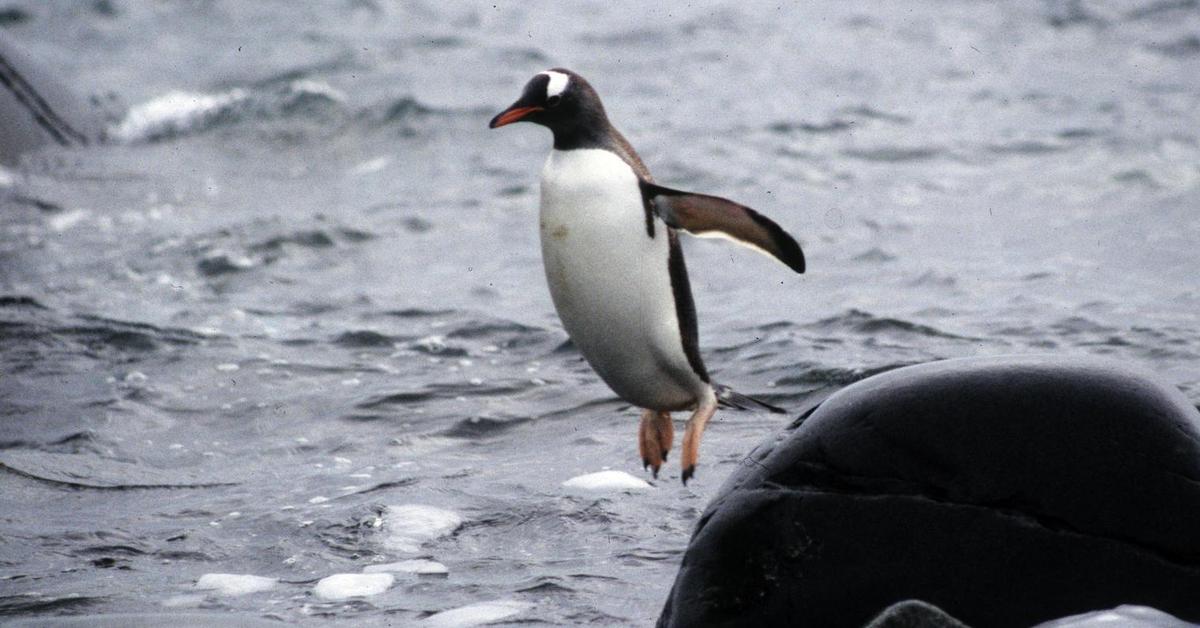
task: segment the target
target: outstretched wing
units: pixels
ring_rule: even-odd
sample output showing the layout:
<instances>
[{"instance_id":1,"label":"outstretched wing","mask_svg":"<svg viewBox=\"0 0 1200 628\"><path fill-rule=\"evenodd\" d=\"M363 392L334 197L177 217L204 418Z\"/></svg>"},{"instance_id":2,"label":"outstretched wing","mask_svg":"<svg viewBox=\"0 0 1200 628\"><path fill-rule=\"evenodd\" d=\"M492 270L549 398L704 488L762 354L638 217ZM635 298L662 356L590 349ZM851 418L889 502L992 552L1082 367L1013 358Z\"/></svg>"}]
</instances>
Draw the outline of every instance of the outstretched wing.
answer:
<instances>
[{"instance_id":1,"label":"outstretched wing","mask_svg":"<svg viewBox=\"0 0 1200 628\"><path fill-rule=\"evenodd\" d=\"M641 184L642 194L648 205L671 227L684 230L699 237L724 237L773 257L799 274L805 271L805 259L799 243L776 223L750 208L719 197L686 192L665 187L643 180Z\"/></svg>"}]
</instances>

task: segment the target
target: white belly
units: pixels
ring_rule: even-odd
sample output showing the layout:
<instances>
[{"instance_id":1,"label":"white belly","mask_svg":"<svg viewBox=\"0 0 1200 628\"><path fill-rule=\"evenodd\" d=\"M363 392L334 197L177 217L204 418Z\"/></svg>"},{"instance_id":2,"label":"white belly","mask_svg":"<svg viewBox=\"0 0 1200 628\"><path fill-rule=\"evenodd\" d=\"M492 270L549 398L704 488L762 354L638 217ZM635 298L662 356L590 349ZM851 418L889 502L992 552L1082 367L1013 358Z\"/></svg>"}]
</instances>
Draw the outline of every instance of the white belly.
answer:
<instances>
[{"instance_id":1,"label":"white belly","mask_svg":"<svg viewBox=\"0 0 1200 628\"><path fill-rule=\"evenodd\" d=\"M552 152L542 172L540 231L545 272L555 307L569 336L591 366L616 393L631 404L654 409L681 409L691 406L708 386L691 368L683 348L668 268L669 247L666 226L656 219L654 239L648 237L644 207L635 174L627 164L611 152L596 148Z\"/></svg>"}]
</instances>

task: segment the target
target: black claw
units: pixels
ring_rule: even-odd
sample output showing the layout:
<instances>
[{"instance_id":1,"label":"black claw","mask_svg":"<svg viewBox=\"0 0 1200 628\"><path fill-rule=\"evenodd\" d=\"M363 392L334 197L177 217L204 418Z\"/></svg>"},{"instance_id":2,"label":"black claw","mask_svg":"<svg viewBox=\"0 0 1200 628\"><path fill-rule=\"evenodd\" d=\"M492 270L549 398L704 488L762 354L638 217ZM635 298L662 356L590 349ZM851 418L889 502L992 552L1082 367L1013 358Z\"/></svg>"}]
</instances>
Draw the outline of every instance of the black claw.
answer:
<instances>
[{"instance_id":1,"label":"black claw","mask_svg":"<svg viewBox=\"0 0 1200 628\"><path fill-rule=\"evenodd\" d=\"M654 467L652 471L654 479L658 479L659 469L660 468Z\"/></svg>"},{"instance_id":2,"label":"black claw","mask_svg":"<svg viewBox=\"0 0 1200 628\"><path fill-rule=\"evenodd\" d=\"M682 482L685 487L688 481L694 476L695 470L695 466L693 465L683 470L682 477Z\"/></svg>"}]
</instances>

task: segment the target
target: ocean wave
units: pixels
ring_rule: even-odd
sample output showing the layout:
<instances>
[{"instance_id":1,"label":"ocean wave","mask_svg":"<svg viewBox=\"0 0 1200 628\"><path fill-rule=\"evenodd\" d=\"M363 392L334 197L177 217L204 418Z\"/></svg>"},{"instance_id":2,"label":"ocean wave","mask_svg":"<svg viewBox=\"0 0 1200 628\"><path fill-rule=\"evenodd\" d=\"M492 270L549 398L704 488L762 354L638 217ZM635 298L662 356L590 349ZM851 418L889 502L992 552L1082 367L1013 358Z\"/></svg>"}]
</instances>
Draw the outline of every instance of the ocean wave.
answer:
<instances>
[{"instance_id":1,"label":"ocean wave","mask_svg":"<svg viewBox=\"0 0 1200 628\"><path fill-rule=\"evenodd\" d=\"M775 380L774 385L778 387L805 386L814 384L844 386L871 376L913 364L904 362L872 367L855 367L851 368L839 367L818 367L814 365L798 374L785 376Z\"/></svg>"},{"instance_id":2,"label":"ocean wave","mask_svg":"<svg viewBox=\"0 0 1200 628\"><path fill-rule=\"evenodd\" d=\"M527 417L515 417L501 418L478 416L472 416L458 421L448 428L440 432L442 436L475 440L479 440L500 435L518 426L528 423L531 419Z\"/></svg>"},{"instance_id":3,"label":"ocean wave","mask_svg":"<svg viewBox=\"0 0 1200 628\"><path fill-rule=\"evenodd\" d=\"M108 137L123 143L151 142L191 135L252 119L286 118L293 115L318 114L342 107L346 101L346 96L326 83L302 78L278 87L244 89L239 87L215 93L172 91L131 108L120 122L108 130Z\"/></svg>"},{"instance_id":4,"label":"ocean wave","mask_svg":"<svg viewBox=\"0 0 1200 628\"><path fill-rule=\"evenodd\" d=\"M84 596L74 593L61 596L51 596L22 594L6 596L0 596L0 616L23 616L35 614L76 613L81 609L101 603L106 598L94 596Z\"/></svg>"},{"instance_id":5,"label":"ocean wave","mask_svg":"<svg viewBox=\"0 0 1200 628\"><path fill-rule=\"evenodd\" d=\"M824 122L805 122L779 121L769 124L767 129L773 133L786 135L798 132L809 134L828 134L842 132L853 128L855 122L839 118L834 118Z\"/></svg>"},{"instance_id":6,"label":"ocean wave","mask_svg":"<svg viewBox=\"0 0 1200 628\"><path fill-rule=\"evenodd\" d=\"M332 340L333 344L348 348L392 348L400 339L372 330L351 330L342 333Z\"/></svg>"},{"instance_id":7,"label":"ocean wave","mask_svg":"<svg viewBox=\"0 0 1200 628\"><path fill-rule=\"evenodd\" d=\"M911 334L937 338L961 340L979 340L939 330L933 327L896 318L880 317L858 309L851 309L843 314L823 319L811 324L810 327L826 331L841 330L862 334L883 334L894 333Z\"/></svg>"},{"instance_id":8,"label":"ocean wave","mask_svg":"<svg viewBox=\"0 0 1200 628\"><path fill-rule=\"evenodd\" d=\"M199 344L209 337L189 329L161 327L146 323L117 320L100 316L84 314L64 317L31 298L19 296L0 297L0 307L5 316L0 321L0 340L9 343L23 342L38 347L39 354L48 346L61 345L65 339L79 344L92 354L113 351L122 354L149 353L165 347Z\"/></svg>"},{"instance_id":9,"label":"ocean wave","mask_svg":"<svg viewBox=\"0 0 1200 628\"><path fill-rule=\"evenodd\" d=\"M526 379L515 379L497 383L484 382L476 383L467 382L459 383L431 383L419 390L375 395L357 404L357 408L367 410L383 407L412 405L439 399L453 399L471 397L507 397L536 387L537 385Z\"/></svg>"},{"instance_id":10,"label":"ocean wave","mask_svg":"<svg viewBox=\"0 0 1200 628\"><path fill-rule=\"evenodd\" d=\"M204 277L215 278L246 271L275 263L299 249L321 250L334 248L341 243L356 244L375 238L374 234L366 231L342 227L328 229L300 230L266 237L242 246L227 248L212 247L208 242L198 247L196 267L198 274Z\"/></svg>"},{"instance_id":11,"label":"ocean wave","mask_svg":"<svg viewBox=\"0 0 1200 628\"><path fill-rule=\"evenodd\" d=\"M881 263L895 261L897 256L878 247L873 247L863 252L858 254L850 259L856 261L876 263Z\"/></svg>"},{"instance_id":12,"label":"ocean wave","mask_svg":"<svg viewBox=\"0 0 1200 628\"><path fill-rule=\"evenodd\" d=\"M865 161L891 163L922 161L946 155L946 151L938 147L930 146L889 146L885 145L876 147L859 149L846 149L841 151L842 156Z\"/></svg>"}]
</instances>

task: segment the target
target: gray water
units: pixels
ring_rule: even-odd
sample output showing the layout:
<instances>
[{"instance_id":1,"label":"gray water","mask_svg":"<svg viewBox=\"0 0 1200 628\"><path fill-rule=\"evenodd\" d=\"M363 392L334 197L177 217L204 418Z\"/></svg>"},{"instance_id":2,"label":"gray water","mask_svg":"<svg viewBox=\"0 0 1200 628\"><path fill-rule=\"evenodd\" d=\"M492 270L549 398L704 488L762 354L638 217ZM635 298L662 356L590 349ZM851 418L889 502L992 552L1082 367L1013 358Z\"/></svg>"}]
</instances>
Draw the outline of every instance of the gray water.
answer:
<instances>
[{"instance_id":1,"label":"gray water","mask_svg":"<svg viewBox=\"0 0 1200 628\"><path fill-rule=\"evenodd\" d=\"M892 367L950 357L1032 352L1105 355L1153 370L1200 403L1200 2L697 3L654 8L638 3L197 2L41 1L6 1L0 35L47 64L106 113L111 141L84 149L46 150L0 177L0 618L124 612L225 612L233 616L370 625L415 623L434 612L497 599L528 605L507 620L562 625L648 625L659 612L698 514L745 454L790 417L724 410L708 428L696 481L681 487L674 455L650 490L578 495L561 482L607 468L642 476L635 440L637 412L614 398L566 341L543 284L536 230L537 173L550 146L547 131L527 124L488 132L486 124L536 71L562 65L587 76L660 183L737 199L776 219L802 241L810 267L804 276L720 241L685 241L705 358L716 379L793 410L818 393ZM328 602L312 594L317 579L415 556L442 562L447 576L405 575L382 595ZM408 553L388 548L387 507L423 504L458 512L464 524ZM193 588L208 573L256 574L281 580L269 591L232 597Z\"/></svg>"}]
</instances>

